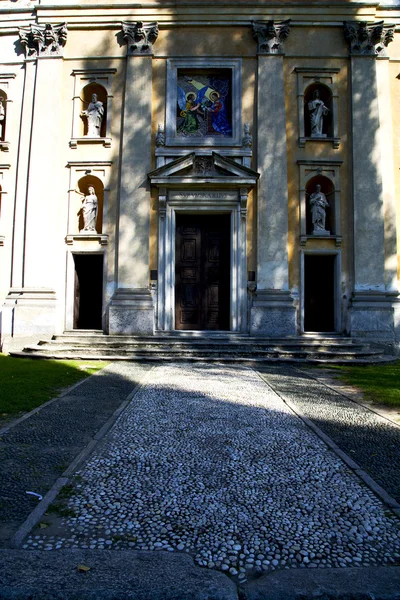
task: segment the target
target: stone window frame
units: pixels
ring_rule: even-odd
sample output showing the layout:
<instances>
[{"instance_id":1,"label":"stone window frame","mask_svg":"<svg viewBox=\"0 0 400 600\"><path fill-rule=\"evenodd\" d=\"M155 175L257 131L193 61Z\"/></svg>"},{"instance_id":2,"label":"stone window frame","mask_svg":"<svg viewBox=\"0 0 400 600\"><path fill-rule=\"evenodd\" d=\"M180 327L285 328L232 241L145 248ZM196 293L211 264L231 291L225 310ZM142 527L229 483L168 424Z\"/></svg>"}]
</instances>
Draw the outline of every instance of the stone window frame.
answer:
<instances>
[{"instance_id":1,"label":"stone window frame","mask_svg":"<svg viewBox=\"0 0 400 600\"><path fill-rule=\"evenodd\" d=\"M335 333L341 333L342 329L342 311L341 288L342 256L342 251L339 249L300 249L300 279L301 285L299 322L300 326L300 332L305 334L304 323L305 301L305 255L324 256L334 256L334 321Z\"/></svg>"},{"instance_id":2,"label":"stone window frame","mask_svg":"<svg viewBox=\"0 0 400 600\"><path fill-rule=\"evenodd\" d=\"M0 90L2 90L8 95L5 101L6 105L6 115L5 123L7 124L6 131L6 135L8 135L10 128L11 118L10 111L13 101L10 97L11 83L16 77L16 73L0 73ZM10 146L10 142L5 140L0 140L0 151L9 151Z\"/></svg>"},{"instance_id":3,"label":"stone window frame","mask_svg":"<svg viewBox=\"0 0 400 600\"><path fill-rule=\"evenodd\" d=\"M0 246L4 246L6 237L4 234L5 228L4 224L5 220L4 211L5 210L4 203L4 199L8 192L5 189L4 181L6 180L6 173L10 168L10 164L0 164L0 224Z\"/></svg>"},{"instance_id":4,"label":"stone window frame","mask_svg":"<svg viewBox=\"0 0 400 600\"><path fill-rule=\"evenodd\" d=\"M167 59L166 110L166 139L165 144L168 146L225 147L242 146L242 93L241 89L242 85L242 59L238 58L230 59L198 58L190 59ZM223 137L219 138L216 136L211 139L178 137L176 133L177 80L179 69L206 69L218 71L219 70L231 70L232 76L232 136L228 138Z\"/></svg>"},{"instance_id":5,"label":"stone window frame","mask_svg":"<svg viewBox=\"0 0 400 600\"><path fill-rule=\"evenodd\" d=\"M324 160L317 159L313 160L298 160L299 170L299 195L300 217L300 246L306 246L308 240L314 239L334 240L337 247L341 246L342 240L340 214L341 199L340 176L340 168L343 163L343 160ZM320 236L312 234L308 234L306 224L307 204L306 189L308 182L313 178L318 175L322 176L330 180L334 187L334 213L333 217L334 229L334 233L328 236Z\"/></svg>"},{"instance_id":6,"label":"stone window frame","mask_svg":"<svg viewBox=\"0 0 400 600\"><path fill-rule=\"evenodd\" d=\"M101 144L107 148L111 148L111 125L112 107L114 95L112 91L113 85L113 76L117 73L117 68L110 68L98 69L95 68L91 69L74 69L71 74L74 79L72 126L70 144L71 148L76 149L79 144ZM97 84L105 89L107 97L106 116L106 132L105 137L91 138L80 135L81 125L80 117L81 109L81 95L84 88L91 84Z\"/></svg>"},{"instance_id":7,"label":"stone window frame","mask_svg":"<svg viewBox=\"0 0 400 600\"><path fill-rule=\"evenodd\" d=\"M68 210L67 229L67 234L65 239L66 245L73 246L82 242L87 242L87 248L89 252L93 252L93 243L99 244L105 247L108 243L108 211L111 173L112 161L70 161L67 165L69 169ZM76 190L79 180L88 175L91 175L99 179L103 185L103 206L102 233L79 233L77 225L78 223L75 207L76 209Z\"/></svg>"},{"instance_id":8,"label":"stone window frame","mask_svg":"<svg viewBox=\"0 0 400 600\"><path fill-rule=\"evenodd\" d=\"M329 141L334 149L339 149L340 143L338 117L338 95L337 76L341 68L327 67L321 67L317 68L307 67L296 67L297 79L298 117L298 129L299 133L298 144L301 148L305 147L306 142L323 143ZM319 138L309 137L305 137L304 106L305 92L310 85L320 83L331 90L332 98L332 119L333 137Z\"/></svg>"}]
</instances>

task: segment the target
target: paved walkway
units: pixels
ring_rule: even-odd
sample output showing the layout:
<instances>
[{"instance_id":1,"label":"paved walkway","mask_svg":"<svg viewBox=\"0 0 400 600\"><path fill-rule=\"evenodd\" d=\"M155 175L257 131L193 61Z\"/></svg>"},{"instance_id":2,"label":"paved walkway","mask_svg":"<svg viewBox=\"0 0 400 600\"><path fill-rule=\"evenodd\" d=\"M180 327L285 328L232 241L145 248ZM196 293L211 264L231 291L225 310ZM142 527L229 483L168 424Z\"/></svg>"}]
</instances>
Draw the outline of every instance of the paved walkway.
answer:
<instances>
[{"instance_id":1,"label":"paved walkway","mask_svg":"<svg viewBox=\"0 0 400 600\"><path fill-rule=\"evenodd\" d=\"M196 599L223 600L240 596L245 599L315 597L316 589L339 599L345 591L358 598L400 598L400 531L398 518L367 485L354 472L359 468L351 459L375 478L383 489L398 498L400 474L400 428L329 389L300 371L276 365L255 369L217 365L164 365L153 368L126 363L115 363L68 394L4 433L0 448L11 458L1 463L4 480L0 493L4 499L22 496L27 487L44 495L61 474L46 457L59 450L70 462L89 443L90 459L65 471L57 484L68 483L46 515L37 506L36 515L15 535L16 525L27 517L26 496L3 515L3 546L9 545L12 532L21 549L13 551L13 561L1 554L0 598L12 598L11 588L30 593L44 566L89 564L90 571L81 570L92 582L84 590L76 568L60 592L60 566L57 580L42 582L38 597L71 598L79 587L79 598ZM143 573L135 582L118 573L124 594L111 582L122 563L122 555ZM290 407L316 423L334 441L328 446ZM32 566L26 579L18 574L19 561ZM345 462L331 449L337 446L352 456ZM21 447L34 450L32 465L28 465ZM115 420L117 406L124 408L111 430L103 435ZM22 476L18 485L11 476L16 467ZM368 584L365 569L376 572ZM384 458L374 460L379 450Z\"/></svg>"}]
</instances>

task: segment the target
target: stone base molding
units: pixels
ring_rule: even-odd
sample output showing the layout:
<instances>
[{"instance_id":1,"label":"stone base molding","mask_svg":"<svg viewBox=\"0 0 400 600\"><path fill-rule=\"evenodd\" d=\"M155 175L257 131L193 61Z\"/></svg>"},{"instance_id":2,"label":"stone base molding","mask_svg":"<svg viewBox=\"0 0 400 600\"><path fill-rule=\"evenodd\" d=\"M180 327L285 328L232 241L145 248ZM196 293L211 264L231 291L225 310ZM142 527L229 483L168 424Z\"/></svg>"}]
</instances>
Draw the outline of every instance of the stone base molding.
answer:
<instances>
[{"instance_id":1,"label":"stone base molding","mask_svg":"<svg viewBox=\"0 0 400 600\"><path fill-rule=\"evenodd\" d=\"M140 334L147 334L152 335L154 331L154 309L152 296L150 290L145 289L121 289L117 290L111 300L108 317L109 325L109 334L125 334L129 335Z\"/></svg>"},{"instance_id":2,"label":"stone base molding","mask_svg":"<svg viewBox=\"0 0 400 600\"><path fill-rule=\"evenodd\" d=\"M351 337L360 337L370 339L376 342L387 343L392 344L396 342L400 344L400 327L398 323L400 312L400 300L397 293L391 294L378 291L370 291L360 292L354 292L351 305L349 312L349 320Z\"/></svg>"},{"instance_id":3,"label":"stone base molding","mask_svg":"<svg viewBox=\"0 0 400 600\"><path fill-rule=\"evenodd\" d=\"M273 337L278 337L293 336L297 334L296 311L291 295L289 291L272 290L260 290L255 292L252 306L250 310L250 335L261 335Z\"/></svg>"},{"instance_id":4,"label":"stone base molding","mask_svg":"<svg viewBox=\"0 0 400 600\"><path fill-rule=\"evenodd\" d=\"M3 350L7 348L23 346L28 337L36 340L37 343L39 337L49 338L56 332L56 316L57 310L56 295L53 290L23 288L19 289L12 287L1 310L1 343Z\"/></svg>"}]
</instances>

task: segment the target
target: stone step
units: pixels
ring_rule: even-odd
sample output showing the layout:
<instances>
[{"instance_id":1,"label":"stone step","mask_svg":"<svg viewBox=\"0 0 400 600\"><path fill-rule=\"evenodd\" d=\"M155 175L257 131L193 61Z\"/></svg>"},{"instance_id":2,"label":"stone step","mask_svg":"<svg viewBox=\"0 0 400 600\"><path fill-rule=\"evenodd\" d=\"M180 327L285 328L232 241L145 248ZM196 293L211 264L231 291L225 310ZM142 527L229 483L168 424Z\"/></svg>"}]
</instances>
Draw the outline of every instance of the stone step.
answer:
<instances>
[{"instance_id":1,"label":"stone step","mask_svg":"<svg viewBox=\"0 0 400 600\"><path fill-rule=\"evenodd\" d=\"M50 353L46 354L37 352L32 353L24 352L14 352L10 354L12 357L26 358L64 360L74 359L75 360L129 361L144 362L214 362L250 364L262 362L306 363L315 364L333 364L337 365L352 364L357 364L386 363L396 361L398 358L394 356L372 355L361 357L357 355L343 356L334 355L328 356L324 355L319 357L312 354L307 354L302 357L295 357L291 355L284 356L280 354L273 356L255 356L251 354L247 356L206 356L193 355L189 356L180 354L176 355L138 354L133 355L103 354L96 355L85 352L68 352Z\"/></svg>"},{"instance_id":2,"label":"stone step","mask_svg":"<svg viewBox=\"0 0 400 600\"><path fill-rule=\"evenodd\" d=\"M54 336L52 340L42 340L36 345L26 347L22 353L15 353L11 355L39 358L77 358L110 360L161 361L214 361L235 362L268 361L321 362L374 362L386 360L381 349L372 348L363 340L356 340L335 335L307 335L300 337L271 338L224 332L166 332L167 335L139 336L106 335L98 331L67 331L62 334Z\"/></svg>"},{"instance_id":3,"label":"stone step","mask_svg":"<svg viewBox=\"0 0 400 600\"><path fill-rule=\"evenodd\" d=\"M288 349L280 347L260 348L251 347L247 348L218 347L196 348L186 348L184 354L181 348L174 347L170 348L151 347L147 348L118 347L114 348L84 347L76 347L70 348L66 345L53 347L33 346L24 349L24 353L39 353L43 355L53 355L69 353L71 355L84 353L89 356L107 355L132 356L153 356L161 358L183 358L191 356L202 357L222 357L226 356L247 357L277 357L282 356L304 358L311 356L318 358L330 357L347 358L379 356L380 351L372 349L359 350L343 349L316 349L310 350L302 348L296 348Z\"/></svg>"}]
</instances>

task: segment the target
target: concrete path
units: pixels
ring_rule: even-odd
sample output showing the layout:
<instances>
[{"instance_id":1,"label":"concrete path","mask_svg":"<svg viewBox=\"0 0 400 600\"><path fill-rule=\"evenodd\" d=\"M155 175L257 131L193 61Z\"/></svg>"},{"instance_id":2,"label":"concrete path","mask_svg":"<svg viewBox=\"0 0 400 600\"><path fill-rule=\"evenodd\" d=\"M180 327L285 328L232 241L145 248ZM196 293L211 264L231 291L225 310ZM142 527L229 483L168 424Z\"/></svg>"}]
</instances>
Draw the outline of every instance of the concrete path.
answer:
<instances>
[{"instance_id":1,"label":"concrete path","mask_svg":"<svg viewBox=\"0 0 400 600\"><path fill-rule=\"evenodd\" d=\"M400 534L397 499L400 463L400 428L295 369L276 365L255 369L217 365L164 365L153 368L126 363L114 364L3 434L0 449L17 450L14 462L2 461L3 484L0 494L9 499L28 484L42 495L55 484L23 525L27 511L22 502L3 518L3 547L14 543L19 549L0 551L0 598L64 598L201 599L355 598L400 599ZM61 476L44 457L56 451L59 431L66 456L81 455ZM26 466L26 459L18 450L29 442L42 461L45 477ZM16 465L23 477L19 489L10 473ZM367 459L381 449L385 460ZM64 483L64 488L49 509L49 504Z\"/></svg>"}]
</instances>

